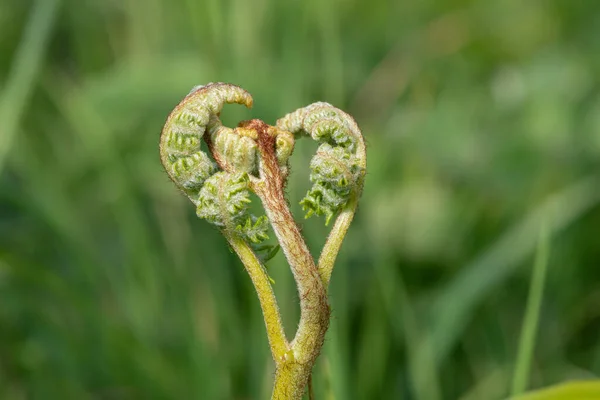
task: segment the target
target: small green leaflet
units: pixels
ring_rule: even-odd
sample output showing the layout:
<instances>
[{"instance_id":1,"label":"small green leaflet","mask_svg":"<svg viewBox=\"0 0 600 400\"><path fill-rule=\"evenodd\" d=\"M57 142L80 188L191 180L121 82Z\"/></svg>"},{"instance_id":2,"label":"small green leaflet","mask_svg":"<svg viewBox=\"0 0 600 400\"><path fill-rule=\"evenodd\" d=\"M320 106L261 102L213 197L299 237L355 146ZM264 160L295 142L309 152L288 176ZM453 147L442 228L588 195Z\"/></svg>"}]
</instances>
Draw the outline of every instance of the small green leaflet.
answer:
<instances>
[{"instance_id":1,"label":"small green leaflet","mask_svg":"<svg viewBox=\"0 0 600 400\"><path fill-rule=\"evenodd\" d=\"M278 252L280 248L279 244L275 245L268 245L252 246L257 254L260 261L262 265L264 265L266 270L266 263L274 257ZM269 275L269 279L273 285L275 284L275 280Z\"/></svg>"}]
</instances>

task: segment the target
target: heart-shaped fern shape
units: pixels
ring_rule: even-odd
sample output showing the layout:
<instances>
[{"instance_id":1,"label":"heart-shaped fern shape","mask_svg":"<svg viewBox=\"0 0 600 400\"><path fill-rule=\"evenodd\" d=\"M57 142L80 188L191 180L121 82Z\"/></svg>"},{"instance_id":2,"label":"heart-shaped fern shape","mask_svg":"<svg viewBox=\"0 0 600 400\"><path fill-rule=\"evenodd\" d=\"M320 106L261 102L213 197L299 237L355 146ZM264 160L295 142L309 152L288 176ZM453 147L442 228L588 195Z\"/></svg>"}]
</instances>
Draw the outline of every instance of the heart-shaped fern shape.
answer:
<instances>
[{"instance_id":1,"label":"heart-shaped fern shape","mask_svg":"<svg viewBox=\"0 0 600 400\"><path fill-rule=\"evenodd\" d=\"M277 369L272 399L301 399L315 361L320 352L329 323L330 310L327 299L327 288L335 259L356 209L362 190L366 167L366 153L362 135L355 121L346 113L327 103L316 103L288 114L271 127L258 119L241 122L235 129L224 126L218 117L225 103L239 103L251 108L253 101L251 95L240 87L223 83L213 83L196 87L177 105L166 121L160 140L160 157L167 174L196 207L196 214L219 228L243 263L256 289L263 313L272 353ZM290 211L284 191L289 169L288 162L294 148L295 139L306 135L321 143L310 164L312 186L301 203L307 215L324 215L326 224L338 215L316 264ZM270 278L256 252L261 246L255 246L266 239L269 222L289 265L297 285L301 312L298 329L292 342L286 339ZM261 200L266 215L258 217L250 214L251 191ZM203 151L203 141L208 151Z\"/></svg>"},{"instance_id":2,"label":"heart-shaped fern shape","mask_svg":"<svg viewBox=\"0 0 600 400\"><path fill-rule=\"evenodd\" d=\"M252 124L242 123L237 128L230 128L223 125L218 117L225 104L237 103L252 107L253 100L249 93L237 86L223 83L210 83L193 89L171 113L162 132L160 146L161 160L169 176L197 207L198 216L224 229L233 229L253 242L259 242L266 238L266 219L248 214L248 203L251 199L246 195L262 178L260 165L266 155L261 153L259 146L259 132ZM267 136L273 137L273 149L284 183L288 169L288 161L293 151L295 138L307 136L321 143L310 164L312 187L300 202L307 215L324 215L326 224L347 205L353 196L360 196L366 167L365 147L361 133L355 121L346 113L328 103L318 102L295 111L278 120L275 127L264 125ZM220 193L239 193L231 199L244 201L234 207L220 206L211 195L218 186ZM207 143L208 152L202 151L202 140Z\"/></svg>"}]
</instances>

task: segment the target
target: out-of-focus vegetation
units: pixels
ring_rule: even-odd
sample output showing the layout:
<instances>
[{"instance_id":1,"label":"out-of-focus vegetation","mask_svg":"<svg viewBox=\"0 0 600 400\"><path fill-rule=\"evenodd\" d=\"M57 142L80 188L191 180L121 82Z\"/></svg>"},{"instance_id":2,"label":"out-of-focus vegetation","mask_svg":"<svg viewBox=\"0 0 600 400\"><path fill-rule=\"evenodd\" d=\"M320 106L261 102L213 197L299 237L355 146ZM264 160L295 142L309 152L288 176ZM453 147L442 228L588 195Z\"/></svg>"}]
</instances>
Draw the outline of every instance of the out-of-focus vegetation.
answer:
<instances>
[{"instance_id":1,"label":"out-of-focus vegetation","mask_svg":"<svg viewBox=\"0 0 600 400\"><path fill-rule=\"evenodd\" d=\"M546 275L533 350L529 389L571 380L598 377L600 363L600 3L592 0L499 1L205 0L1 0L0 15L0 399L268 399L273 371L260 310L248 276L217 231L195 217L193 209L170 184L158 161L158 136L168 112L194 85L221 80L241 85L254 95L254 110L229 105L222 114L226 123L257 116L271 123L283 113L319 100L330 102L356 116L369 144L369 171L360 210L342 249L330 291L334 319L314 375L317 399L499 399L510 395L540 229L545 223L548 233ZM297 321L297 294L282 254L268 264L291 336ZM307 164L315 147L302 142L296 149L288 191L294 205L309 186ZM321 219L301 222L310 246L317 252L328 232Z\"/></svg>"}]
</instances>

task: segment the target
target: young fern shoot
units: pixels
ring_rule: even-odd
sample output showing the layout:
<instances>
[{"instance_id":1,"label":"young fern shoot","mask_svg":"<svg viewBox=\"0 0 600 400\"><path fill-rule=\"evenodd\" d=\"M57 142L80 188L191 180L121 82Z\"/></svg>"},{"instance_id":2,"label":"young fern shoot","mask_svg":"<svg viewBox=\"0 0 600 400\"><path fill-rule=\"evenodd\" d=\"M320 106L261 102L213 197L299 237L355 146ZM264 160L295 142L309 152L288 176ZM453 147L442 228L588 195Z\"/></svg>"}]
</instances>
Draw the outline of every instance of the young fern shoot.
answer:
<instances>
[{"instance_id":1,"label":"young fern shoot","mask_svg":"<svg viewBox=\"0 0 600 400\"><path fill-rule=\"evenodd\" d=\"M366 168L366 150L360 129L351 116L327 103L319 102L297 110L278 120L274 127L256 119L241 122L236 128L224 127L219 118L223 105L235 103L251 107L253 102L249 93L237 86L224 83L211 83L196 87L179 103L168 117L160 138L160 159L169 177L196 207L196 214L219 228L244 265L256 289L263 314L270 346L276 369L272 400L297 400L302 398L316 360L320 353L329 323L330 309L327 298L327 289L337 254L354 215L362 191ZM306 135L321 143L310 164L312 186L301 203L307 216L324 215L326 224L336 218L318 262L313 259L288 206L285 191L289 168L288 163L296 139ZM279 309L268 274L252 246L267 240L270 225L286 258L296 282L300 300L300 322L294 338L289 342L285 335ZM256 193L266 214L259 217L249 214L250 192Z\"/></svg>"}]
</instances>

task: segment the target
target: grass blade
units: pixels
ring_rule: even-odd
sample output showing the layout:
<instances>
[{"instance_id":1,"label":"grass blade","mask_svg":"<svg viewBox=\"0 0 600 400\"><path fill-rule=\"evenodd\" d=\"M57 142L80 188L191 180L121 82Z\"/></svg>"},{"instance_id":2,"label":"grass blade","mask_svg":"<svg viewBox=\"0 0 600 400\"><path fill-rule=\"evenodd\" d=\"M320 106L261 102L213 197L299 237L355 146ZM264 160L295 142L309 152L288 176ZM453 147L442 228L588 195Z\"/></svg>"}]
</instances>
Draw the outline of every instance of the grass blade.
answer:
<instances>
[{"instance_id":1,"label":"grass blade","mask_svg":"<svg viewBox=\"0 0 600 400\"><path fill-rule=\"evenodd\" d=\"M542 304L544 286L548 267L549 249L549 242L548 231L545 224L543 224L540 231L536 257L533 270L533 275L530 285L528 299L520 338L516 364L513 378L512 391L513 396L520 394L526 390L529 379L530 369L534 351L536 333L538 328L540 311Z\"/></svg>"},{"instance_id":2,"label":"grass blade","mask_svg":"<svg viewBox=\"0 0 600 400\"><path fill-rule=\"evenodd\" d=\"M4 161L18 127L19 121L25 107L43 58L44 51L52 29L60 2L60 0L37 0L26 26L24 34L15 56L6 82L0 97L0 118L2 129L0 133L0 173L4 165Z\"/></svg>"}]
</instances>

